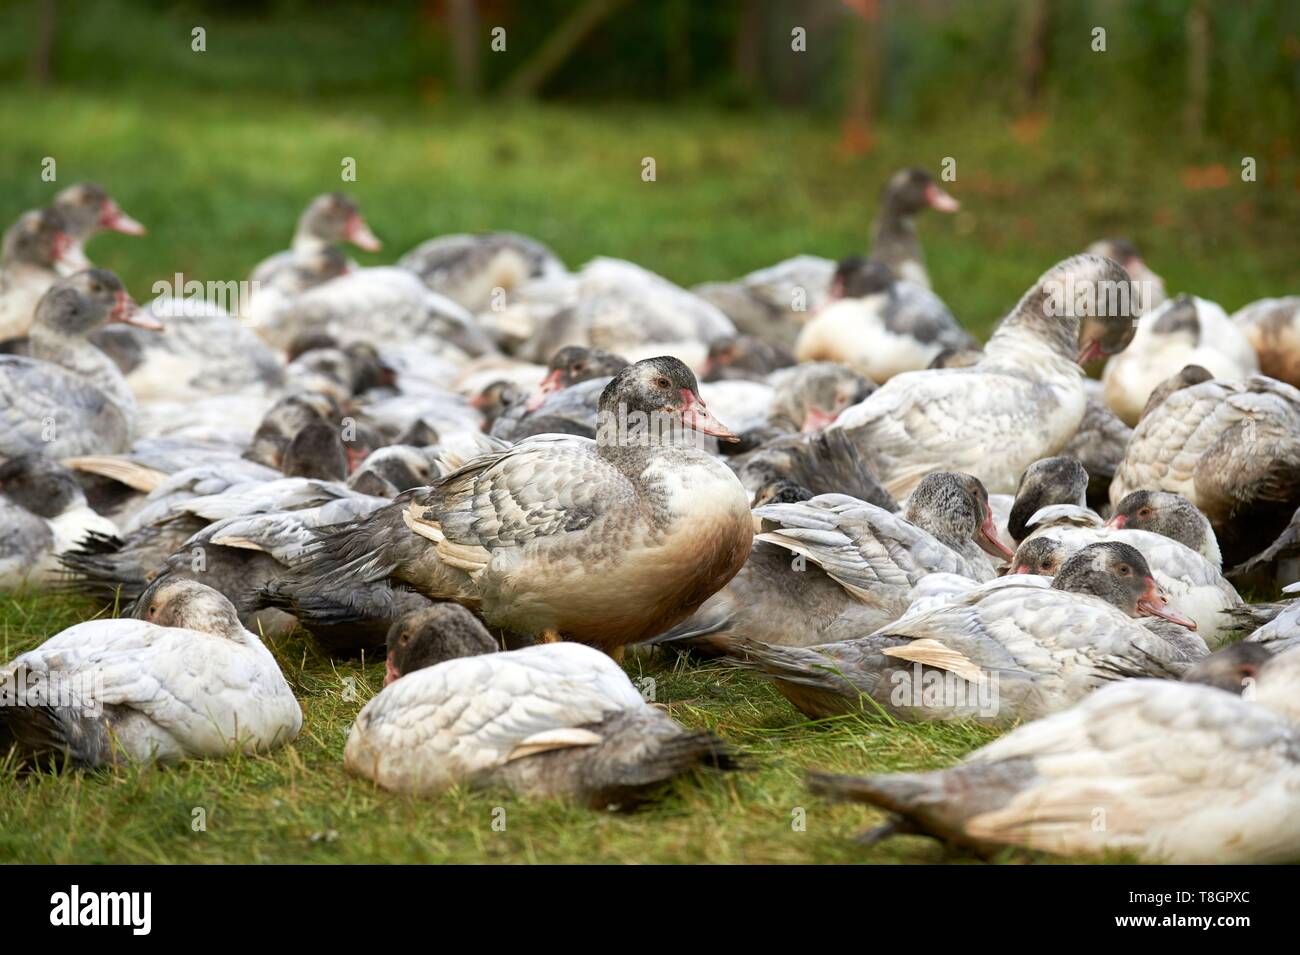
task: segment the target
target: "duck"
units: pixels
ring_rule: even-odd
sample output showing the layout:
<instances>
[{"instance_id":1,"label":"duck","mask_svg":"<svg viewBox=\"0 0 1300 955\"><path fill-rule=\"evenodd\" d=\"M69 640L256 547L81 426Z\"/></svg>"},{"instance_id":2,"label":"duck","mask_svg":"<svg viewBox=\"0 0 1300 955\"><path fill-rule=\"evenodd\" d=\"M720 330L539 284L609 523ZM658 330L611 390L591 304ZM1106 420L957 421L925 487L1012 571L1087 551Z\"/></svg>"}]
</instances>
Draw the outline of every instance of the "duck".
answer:
<instances>
[{"instance_id":1,"label":"duck","mask_svg":"<svg viewBox=\"0 0 1300 955\"><path fill-rule=\"evenodd\" d=\"M646 699L617 664L599 651L581 644L561 642L454 659L400 674L364 706L350 731L344 753L345 769L387 790L427 797L458 785L505 788L523 797L561 799L596 808L629 808L648 796L652 788L700 765L728 769L732 760L724 744L709 731L686 729Z\"/></svg>"},{"instance_id":2,"label":"duck","mask_svg":"<svg viewBox=\"0 0 1300 955\"><path fill-rule=\"evenodd\" d=\"M135 305L114 273L94 268L59 281L41 298L31 330L31 356L0 355L0 404L6 409L0 416L0 459L34 452L59 457L120 452L129 447L133 432L135 400L114 362L87 341L87 335L108 322L124 322L159 331L162 326L136 313Z\"/></svg>"},{"instance_id":3,"label":"duck","mask_svg":"<svg viewBox=\"0 0 1300 955\"><path fill-rule=\"evenodd\" d=\"M925 479L910 499L905 516L843 495L821 495L799 503L768 503L753 509L760 526L749 559L738 574L686 621L653 641L659 645L709 647L715 634L724 633L782 646L803 646L832 642L871 632L899 618L909 607L911 588L930 573L950 573L981 581L993 580L996 572L986 553L1007 559L1012 553L994 540L987 502L977 481L968 475L939 472Z\"/></svg>"},{"instance_id":4,"label":"duck","mask_svg":"<svg viewBox=\"0 0 1300 955\"><path fill-rule=\"evenodd\" d=\"M1059 505L1085 506L1089 481L1088 472L1078 460L1065 454L1037 460L1022 474L1014 498L1008 511L1005 523L999 522L999 531L1005 526L1006 537L1016 545L1029 535L1027 525L1030 519L1045 507Z\"/></svg>"},{"instance_id":5,"label":"duck","mask_svg":"<svg viewBox=\"0 0 1300 955\"><path fill-rule=\"evenodd\" d=\"M1231 321L1246 337L1256 352L1260 373L1300 388L1300 296L1289 296L1278 298L1266 298L1248 304L1232 314Z\"/></svg>"},{"instance_id":6,"label":"duck","mask_svg":"<svg viewBox=\"0 0 1300 955\"><path fill-rule=\"evenodd\" d=\"M1135 332L1128 313L1127 274L1113 261L1091 256L1077 256L1064 261L1045 272L994 332L978 362L968 367L914 371L897 375L863 401L843 412L830 427L845 430L873 462L886 489L897 498L904 498L927 473L953 468L977 476L991 493L1013 493L1023 471L1040 458L1056 455L1077 431L1087 404L1078 360L1121 351ZM1109 290L1105 300L1068 300L1075 293L1096 295L1099 290Z\"/></svg>"},{"instance_id":7,"label":"duck","mask_svg":"<svg viewBox=\"0 0 1300 955\"><path fill-rule=\"evenodd\" d=\"M1116 261L1127 271L1137 285L1141 299L1143 312L1147 312L1161 305L1167 300L1167 296L1163 279L1147 265L1134 242L1128 238L1101 239L1091 244L1086 250L1087 254L1098 255Z\"/></svg>"},{"instance_id":8,"label":"duck","mask_svg":"<svg viewBox=\"0 0 1300 955\"><path fill-rule=\"evenodd\" d=\"M1182 495L1209 519L1228 567L1246 560L1268 546L1300 504L1300 390L1271 378L1256 375L1242 380L1212 379L1174 390L1140 420L1109 490L1113 505L1134 490L1164 490Z\"/></svg>"},{"instance_id":9,"label":"duck","mask_svg":"<svg viewBox=\"0 0 1300 955\"><path fill-rule=\"evenodd\" d=\"M872 229L871 258L885 266L897 279L929 289L931 285L914 222L915 216L928 209L951 214L960 210L960 202L949 194L923 169L913 167L898 171L887 182L882 192L880 209Z\"/></svg>"},{"instance_id":10,"label":"duck","mask_svg":"<svg viewBox=\"0 0 1300 955\"><path fill-rule=\"evenodd\" d=\"M1218 304L1186 294L1182 294L1140 317L1135 335L1128 348L1108 360L1102 375L1102 388L1107 406L1128 426L1136 426L1151 394L1159 384L1186 365L1197 365L1205 368L1215 377L1231 379L1243 378L1259 372L1258 358L1249 340Z\"/></svg>"},{"instance_id":11,"label":"duck","mask_svg":"<svg viewBox=\"0 0 1300 955\"><path fill-rule=\"evenodd\" d=\"M1261 665L1250 698L1205 684L1142 679L1124 681L1105 687L1071 708L1021 727L974 752L955 767L939 771L852 777L813 773L808 782L815 793L874 805L896 817L873 837L910 832L934 836L986 855L1012 845L1070 857L1097 857L1118 852L1133 854L1143 861L1182 864L1290 863L1300 857L1300 809L1291 795L1300 784L1300 772L1294 755L1299 744L1300 649Z\"/></svg>"},{"instance_id":12,"label":"duck","mask_svg":"<svg viewBox=\"0 0 1300 955\"><path fill-rule=\"evenodd\" d=\"M453 600L477 610L489 625L551 642L565 637L621 655L623 645L656 635L684 619L736 574L749 554L753 535L748 496L733 472L698 446L702 436L735 437L701 402L695 376L681 361L666 356L643 360L620 371L606 387L600 402L601 421L595 441L567 435L537 435L500 452L478 456L426 488L414 490L362 520L323 534L306 565L307 583L397 580L436 600Z\"/></svg>"},{"instance_id":13,"label":"duck","mask_svg":"<svg viewBox=\"0 0 1300 955\"><path fill-rule=\"evenodd\" d=\"M700 376L701 382L709 382L736 379L762 381L775 371L793 366L796 362L793 353L784 345L746 334L739 334L732 337L719 339L711 343L704 368Z\"/></svg>"},{"instance_id":14,"label":"duck","mask_svg":"<svg viewBox=\"0 0 1300 955\"><path fill-rule=\"evenodd\" d=\"M503 648L473 613L456 603L442 602L404 613L394 621L386 636L385 687L407 673L433 666L446 661L496 652Z\"/></svg>"},{"instance_id":15,"label":"duck","mask_svg":"<svg viewBox=\"0 0 1300 955\"><path fill-rule=\"evenodd\" d=\"M977 349L976 342L960 325L944 303L927 286L895 278L889 267L877 260L852 255L838 263L829 302L806 322L795 345L795 356L800 362L825 360L845 363L880 385L903 372L926 369L943 352Z\"/></svg>"},{"instance_id":16,"label":"duck","mask_svg":"<svg viewBox=\"0 0 1300 955\"><path fill-rule=\"evenodd\" d=\"M552 278L566 275L568 270L561 259L549 248L535 239L514 232L492 232L476 234L450 234L427 240L402 256L396 265L414 273L433 291L450 299L471 312L477 313L491 307L494 295L503 297L518 286L531 280Z\"/></svg>"},{"instance_id":17,"label":"duck","mask_svg":"<svg viewBox=\"0 0 1300 955\"><path fill-rule=\"evenodd\" d=\"M542 433L569 433L594 438L600 397L605 387L629 362L621 356L599 349L574 345L559 349L551 358L544 378L532 394L497 417L489 432L492 436L511 441Z\"/></svg>"},{"instance_id":18,"label":"duck","mask_svg":"<svg viewBox=\"0 0 1300 955\"><path fill-rule=\"evenodd\" d=\"M48 586L57 580L60 555L76 548L91 534L115 535L117 528L113 521L99 515L88 505L86 497L72 472L46 456L29 454L12 458L0 464L0 525L6 529L0 541L0 590L15 590L25 586Z\"/></svg>"},{"instance_id":19,"label":"duck","mask_svg":"<svg viewBox=\"0 0 1300 955\"><path fill-rule=\"evenodd\" d=\"M75 242L78 249L83 249L86 242L101 231L110 231L135 236L143 236L148 232L143 224L126 214L115 200L100 186L91 182L81 182L68 187L57 194L50 206L60 214L65 224L67 234ZM74 265L72 271L80 270Z\"/></svg>"},{"instance_id":20,"label":"duck","mask_svg":"<svg viewBox=\"0 0 1300 955\"><path fill-rule=\"evenodd\" d=\"M43 763L89 769L120 763L167 763L186 759L269 752L294 740L302 726L302 711L272 654L258 637L241 626L231 603L209 587L194 581L169 581L153 590L141 608L141 618L96 619L70 627L0 668L0 684L43 686L72 694L72 704L0 707L0 751L17 750L20 763ZM93 700L84 697L87 688L93 689Z\"/></svg>"},{"instance_id":21,"label":"duck","mask_svg":"<svg viewBox=\"0 0 1300 955\"><path fill-rule=\"evenodd\" d=\"M1149 676L1176 678L1209 652L1189 620L1167 606L1141 553L1125 543L1105 542L1086 547L1067 561L1054 581L1032 576L1005 577L921 606L867 636L810 647L784 647L724 636L713 642L730 663L772 679L780 692L801 712L815 719L879 708L906 722L959 718L999 724L1034 718L1065 708L1107 682L1124 677ZM1138 616L1159 616L1158 627L1143 625Z\"/></svg>"},{"instance_id":22,"label":"duck","mask_svg":"<svg viewBox=\"0 0 1300 955\"><path fill-rule=\"evenodd\" d=\"M325 193L317 196L309 203L298 220L289 250L274 254L261 262L253 269L249 279L257 286L291 288L296 286L299 279L297 271L310 256L331 250L335 252L341 243L348 242L366 251L375 252L382 248L382 244L365 221L356 202L344 193Z\"/></svg>"},{"instance_id":23,"label":"duck","mask_svg":"<svg viewBox=\"0 0 1300 955\"><path fill-rule=\"evenodd\" d=\"M90 264L69 231L69 227L60 213L52 209L26 211L5 233L0 248L0 341L15 339L27 334L40 299L61 278L61 272L74 272L88 269Z\"/></svg>"},{"instance_id":24,"label":"duck","mask_svg":"<svg viewBox=\"0 0 1300 955\"><path fill-rule=\"evenodd\" d=\"M753 272L731 282L709 282L693 287L691 291L720 309L745 336L788 349L793 346L803 322L829 301L829 292L836 265L835 261L820 256L801 254Z\"/></svg>"}]
</instances>

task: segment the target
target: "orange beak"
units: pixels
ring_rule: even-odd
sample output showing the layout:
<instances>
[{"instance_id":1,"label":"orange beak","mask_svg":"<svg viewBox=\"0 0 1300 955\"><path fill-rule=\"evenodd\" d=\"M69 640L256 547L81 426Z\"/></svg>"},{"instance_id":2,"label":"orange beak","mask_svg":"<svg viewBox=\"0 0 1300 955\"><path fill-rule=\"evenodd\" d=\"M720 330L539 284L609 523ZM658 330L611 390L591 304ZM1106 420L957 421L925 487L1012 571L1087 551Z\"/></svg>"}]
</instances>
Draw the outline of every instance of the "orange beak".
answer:
<instances>
[{"instance_id":1,"label":"orange beak","mask_svg":"<svg viewBox=\"0 0 1300 955\"><path fill-rule=\"evenodd\" d=\"M699 398L688 389L682 389L681 393L684 403L682 414L682 421L688 427L701 433L713 436L732 443L738 443L741 439L722 424L707 408Z\"/></svg>"},{"instance_id":2,"label":"orange beak","mask_svg":"<svg viewBox=\"0 0 1300 955\"><path fill-rule=\"evenodd\" d=\"M1179 613L1168 608L1167 598L1160 592L1154 578L1146 578L1147 590L1139 600L1137 605L1140 616L1156 616L1194 631L1198 628L1195 622Z\"/></svg>"},{"instance_id":3,"label":"orange beak","mask_svg":"<svg viewBox=\"0 0 1300 955\"><path fill-rule=\"evenodd\" d=\"M556 369L548 374L544 380L539 384L538 388L529 398L526 405L526 410L530 412L535 411L544 403L548 395L562 389L561 380L563 374L562 369Z\"/></svg>"}]
</instances>

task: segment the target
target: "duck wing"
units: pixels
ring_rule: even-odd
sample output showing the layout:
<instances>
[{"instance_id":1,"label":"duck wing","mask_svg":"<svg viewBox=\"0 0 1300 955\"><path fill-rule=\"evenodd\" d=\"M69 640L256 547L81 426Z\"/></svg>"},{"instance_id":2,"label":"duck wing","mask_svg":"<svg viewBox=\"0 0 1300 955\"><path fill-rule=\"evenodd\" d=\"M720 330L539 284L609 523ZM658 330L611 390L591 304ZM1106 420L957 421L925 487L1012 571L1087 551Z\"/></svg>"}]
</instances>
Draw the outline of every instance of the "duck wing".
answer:
<instances>
[{"instance_id":1,"label":"duck wing","mask_svg":"<svg viewBox=\"0 0 1300 955\"><path fill-rule=\"evenodd\" d=\"M36 452L62 457L95 453L111 453L124 450L129 434L129 422L104 391L82 378L48 362L18 356L0 355L0 430L0 457L13 457L25 453Z\"/></svg>"}]
</instances>

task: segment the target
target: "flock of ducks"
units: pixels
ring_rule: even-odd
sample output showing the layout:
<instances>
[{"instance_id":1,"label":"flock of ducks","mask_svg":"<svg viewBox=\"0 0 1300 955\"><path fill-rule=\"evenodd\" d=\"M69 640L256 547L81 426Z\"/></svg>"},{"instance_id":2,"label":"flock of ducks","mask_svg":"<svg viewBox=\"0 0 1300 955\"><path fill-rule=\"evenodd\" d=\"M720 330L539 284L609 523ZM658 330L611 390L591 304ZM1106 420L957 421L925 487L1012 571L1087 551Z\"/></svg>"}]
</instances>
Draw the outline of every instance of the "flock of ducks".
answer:
<instances>
[{"instance_id":1,"label":"flock of ducks","mask_svg":"<svg viewBox=\"0 0 1300 955\"><path fill-rule=\"evenodd\" d=\"M814 790L879 806L892 815L879 835L922 832L985 853L1011 844L1078 856L1118 850L1170 862L1300 859L1300 607L1241 599L1300 579L1300 297L1265 299L1235 313L1185 293L1172 298L1129 241L1107 240L1046 270L980 345L929 285L915 219L960 207L926 172L908 168L886 182L869 254L833 262L805 254L732 281L684 289L627 261L599 258L573 272L541 242L512 233L434 237L386 267L358 267L343 247L382 248L351 197L322 194L305 208L288 249L259 263L233 304L178 292L138 307L115 275L90 264L83 246L100 231L144 232L101 187L82 183L21 217L5 232L0 283L0 587L74 591L126 611L75 625L0 667L0 754L19 767L81 767L270 751L296 738L303 712L266 644L300 626L331 656L386 649L385 686L359 711L342 757L348 770L390 790L429 795L465 783L604 806L631 806L695 767L731 768L735 753L714 733L684 728L633 684L619 664L628 646L758 673L809 718L868 712L907 722L973 718L1011 731L947 771L854 778L812 774Z\"/></svg>"}]
</instances>

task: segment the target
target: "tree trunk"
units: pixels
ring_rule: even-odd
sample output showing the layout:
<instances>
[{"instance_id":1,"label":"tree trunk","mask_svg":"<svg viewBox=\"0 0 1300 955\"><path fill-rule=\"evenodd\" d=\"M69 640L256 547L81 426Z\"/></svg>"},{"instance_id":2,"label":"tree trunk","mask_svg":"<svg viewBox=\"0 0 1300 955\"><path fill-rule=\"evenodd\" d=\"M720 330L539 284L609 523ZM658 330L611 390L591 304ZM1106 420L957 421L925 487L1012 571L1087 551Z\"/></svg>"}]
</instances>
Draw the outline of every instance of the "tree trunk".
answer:
<instances>
[{"instance_id":1,"label":"tree trunk","mask_svg":"<svg viewBox=\"0 0 1300 955\"><path fill-rule=\"evenodd\" d=\"M1205 0L1194 0L1187 12L1185 23L1188 53L1187 58L1186 95L1184 106L1184 126L1186 135L1194 142L1201 143L1205 130L1206 104L1208 93L1208 77L1212 38L1208 6Z\"/></svg>"},{"instance_id":2,"label":"tree trunk","mask_svg":"<svg viewBox=\"0 0 1300 955\"><path fill-rule=\"evenodd\" d=\"M505 95L515 97L534 97L549 79L577 49L590 33L621 6L627 0L587 0L551 33L540 49L511 76L504 89Z\"/></svg>"},{"instance_id":3,"label":"tree trunk","mask_svg":"<svg viewBox=\"0 0 1300 955\"><path fill-rule=\"evenodd\" d=\"M33 50L31 67L33 77L38 85L48 86L52 84L54 77L53 52L56 32L56 0L41 0L39 8L39 17L37 38Z\"/></svg>"},{"instance_id":4,"label":"tree trunk","mask_svg":"<svg viewBox=\"0 0 1300 955\"><path fill-rule=\"evenodd\" d=\"M451 36L455 85L461 95L472 97L479 95L481 82L480 65L480 49L482 41L477 4L477 0L448 0L449 30Z\"/></svg>"}]
</instances>

